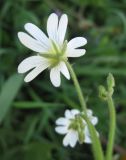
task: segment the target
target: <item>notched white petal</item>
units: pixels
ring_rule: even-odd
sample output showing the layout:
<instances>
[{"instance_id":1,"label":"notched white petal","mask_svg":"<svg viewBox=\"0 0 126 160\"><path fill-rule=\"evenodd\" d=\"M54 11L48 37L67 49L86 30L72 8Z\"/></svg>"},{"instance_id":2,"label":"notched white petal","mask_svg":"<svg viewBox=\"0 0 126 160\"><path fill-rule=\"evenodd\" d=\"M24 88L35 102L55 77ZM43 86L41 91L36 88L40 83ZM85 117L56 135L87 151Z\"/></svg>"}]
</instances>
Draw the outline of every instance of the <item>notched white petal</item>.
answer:
<instances>
[{"instance_id":1,"label":"notched white petal","mask_svg":"<svg viewBox=\"0 0 126 160\"><path fill-rule=\"evenodd\" d=\"M65 63L63 62L61 62L60 65L60 71L69 81L70 77L70 74L68 69Z\"/></svg>"},{"instance_id":2,"label":"notched white petal","mask_svg":"<svg viewBox=\"0 0 126 160\"><path fill-rule=\"evenodd\" d=\"M38 56L33 56L29 57L25 59L19 64L18 69L18 73L24 73L37 66L41 64L42 63L44 63L44 59L42 57Z\"/></svg>"},{"instance_id":3,"label":"notched white petal","mask_svg":"<svg viewBox=\"0 0 126 160\"><path fill-rule=\"evenodd\" d=\"M50 70L50 79L52 83L55 87L59 87L61 83L60 72L59 68L57 66L53 68Z\"/></svg>"},{"instance_id":4,"label":"notched white petal","mask_svg":"<svg viewBox=\"0 0 126 160\"><path fill-rule=\"evenodd\" d=\"M87 40L83 37L78 37L74 38L68 42L68 47L69 49L73 49L84 46L87 42Z\"/></svg>"},{"instance_id":5,"label":"notched white petal","mask_svg":"<svg viewBox=\"0 0 126 160\"><path fill-rule=\"evenodd\" d=\"M78 139L78 136L76 131L70 130L64 138L63 141L63 145L66 146L70 145L72 148L75 147L76 144Z\"/></svg>"},{"instance_id":6,"label":"notched white petal","mask_svg":"<svg viewBox=\"0 0 126 160\"><path fill-rule=\"evenodd\" d=\"M32 37L27 34L23 32L18 32L18 37L21 43L28 48L36 52L44 52L45 50L40 44L37 40L33 39Z\"/></svg>"},{"instance_id":7,"label":"notched white petal","mask_svg":"<svg viewBox=\"0 0 126 160\"><path fill-rule=\"evenodd\" d=\"M62 117L58 119L57 118L56 123L57 125L61 125L66 126L64 125L68 126L70 122L69 121L69 120L63 117Z\"/></svg>"},{"instance_id":8,"label":"notched white petal","mask_svg":"<svg viewBox=\"0 0 126 160\"><path fill-rule=\"evenodd\" d=\"M71 136L70 145L72 148L75 147L76 144L78 140L78 135L77 131L71 130L70 133L71 131Z\"/></svg>"},{"instance_id":9,"label":"notched white petal","mask_svg":"<svg viewBox=\"0 0 126 160\"><path fill-rule=\"evenodd\" d=\"M67 50L66 54L67 52L67 57L78 57L83 56L86 52L86 50L84 49L67 49Z\"/></svg>"},{"instance_id":10,"label":"notched white petal","mask_svg":"<svg viewBox=\"0 0 126 160\"><path fill-rule=\"evenodd\" d=\"M92 117L91 122L94 126L95 125L98 123L98 118L96 117Z\"/></svg>"},{"instance_id":11,"label":"notched white petal","mask_svg":"<svg viewBox=\"0 0 126 160\"><path fill-rule=\"evenodd\" d=\"M47 32L49 36L49 38L55 42L58 42L57 32L58 26L58 16L54 13L52 13L49 17L47 23Z\"/></svg>"},{"instance_id":12,"label":"notched white petal","mask_svg":"<svg viewBox=\"0 0 126 160\"><path fill-rule=\"evenodd\" d=\"M65 126L59 126L55 128L55 131L60 134L64 135L64 134L68 133L68 128Z\"/></svg>"},{"instance_id":13,"label":"notched white petal","mask_svg":"<svg viewBox=\"0 0 126 160\"><path fill-rule=\"evenodd\" d=\"M44 64L40 64L42 65L38 66L29 73L27 75L24 80L26 82L30 82L31 81L37 76L50 65L47 63Z\"/></svg>"},{"instance_id":14,"label":"notched white petal","mask_svg":"<svg viewBox=\"0 0 126 160\"><path fill-rule=\"evenodd\" d=\"M58 29L58 36L59 44L62 45L64 40L67 28L68 22L68 18L66 14L63 14L60 19Z\"/></svg>"},{"instance_id":15,"label":"notched white petal","mask_svg":"<svg viewBox=\"0 0 126 160\"><path fill-rule=\"evenodd\" d=\"M69 119L73 119L74 117L70 110L66 110L65 113L65 117Z\"/></svg>"},{"instance_id":16,"label":"notched white petal","mask_svg":"<svg viewBox=\"0 0 126 160\"><path fill-rule=\"evenodd\" d=\"M87 143L92 143L89 131L87 125L84 130L84 138L85 136L84 142Z\"/></svg>"},{"instance_id":17,"label":"notched white petal","mask_svg":"<svg viewBox=\"0 0 126 160\"><path fill-rule=\"evenodd\" d=\"M87 111L87 115L90 116L92 116L93 113L91 109L88 109Z\"/></svg>"},{"instance_id":18,"label":"notched white petal","mask_svg":"<svg viewBox=\"0 0 126 160\"><path fill-rule=\"evenodd\" d=\"M80 113L80 111L76 109L72 109L71 112L73 115L74 116Z\"/></svg>"},{"instance_id":19,"label":"notched white petal","mask_svg":"<svg viewBox=\"0 0 126 160\"><path fill-rule=\"evenodd\" d=\"M63 144L65 147L69 145L70 143L70 132L68 132L64 138L63 140Z\"/></svg>"},{"instance_id":20,"label":"notched white petal","mask_svg":"<svg viewBox=\"0 0 126 160\"><path fill-rule=\"evenodd\" d=\"M84 142L89 144L92 143L91 138L89 136L85 136Z\"/></svg>"},{"instance_id":21,"label":"notched white petal","mask_svg":"<svg viewBox=\"0 0 126 160\"><path fill-rule=\"evenodd\" d=\"M49 47L49 40L42 30L41 30L35 25L31 23L26 23L24 27L26 31L30 34L37 40L38 40L45 49L49 49L50 45Z\"/></svg>"}]
</instances>

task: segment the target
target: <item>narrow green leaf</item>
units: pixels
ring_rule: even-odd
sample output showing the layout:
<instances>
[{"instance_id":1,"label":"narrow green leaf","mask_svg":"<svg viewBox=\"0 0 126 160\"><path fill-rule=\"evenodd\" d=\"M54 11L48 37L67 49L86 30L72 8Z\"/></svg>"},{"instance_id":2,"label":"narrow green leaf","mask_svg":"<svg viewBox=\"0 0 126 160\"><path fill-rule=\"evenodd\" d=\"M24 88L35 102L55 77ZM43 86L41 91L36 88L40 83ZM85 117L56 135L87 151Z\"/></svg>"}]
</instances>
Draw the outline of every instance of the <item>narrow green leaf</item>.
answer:
<instances>
[{"instance_id":1,"label":"narrow green leaf","mask_svg":"<svg viewBox=\"0 0 126 160\"><path fill-rule=\"evenodd\" d=\"M30 143L29 142L34 133L36 126L36 125L38 121L39 120L37 116L36 117L32 117L32 119L30 119L30 125L28 127L26 134L24 138L24 144Z\"/></svg>"},{"instance_id":2,"label":"narrow green leaf","mask_svg":"<svg viewBox=\"0 0 126 160\"><path fill-rule=\"evenodd\" d=\"M18 91L21 86L23 81L23 77L17 74L15 74L11 76L5 83L1 91L0 96L0 123L3 120L6 114L10 108L13 101L16 96Z\"/></svg>"},{"instance_id":3,"label":"narrow green leaf","mask_svg":"<svg viewBox=\"0 0 126 160\"><path fill-rule=\"evenodd\" d=\"M27 101L22 102L24 101L20 102L16 102L14 103L14 107L21 109L32 109L30 108L36 109L34 108L38 109L37 108L52 107L60 107L65 105L58 103L41 102Z\"/></svg>"}]
</instances>

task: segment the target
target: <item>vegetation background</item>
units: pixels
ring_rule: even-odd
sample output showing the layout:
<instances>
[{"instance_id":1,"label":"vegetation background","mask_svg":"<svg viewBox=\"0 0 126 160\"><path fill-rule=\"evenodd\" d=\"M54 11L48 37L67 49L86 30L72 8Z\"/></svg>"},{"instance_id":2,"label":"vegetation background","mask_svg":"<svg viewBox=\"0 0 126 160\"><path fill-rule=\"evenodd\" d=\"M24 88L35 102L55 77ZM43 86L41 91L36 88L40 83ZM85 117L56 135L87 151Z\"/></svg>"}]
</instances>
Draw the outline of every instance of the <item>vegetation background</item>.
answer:
<instances>
[{"instance_id":1,"label":"vegetation background","mask_svg":"<svg viewBox=\"0 0 126 160\"><path fill-rule=\"evenodd\" d=\"M118 159L125 160L126 148L126 0L66 0L62 1L58 0L0 0L0 160L84 160L93 160L90 145L85 144L81 145L77 145L75 149L62 147L62 136L55 134L55 121L58 117L63 116L65 109L79 107L79 103L73 86L72 81L68 81L62 76L62 86L57 89L53 87L49 79L49 73L47 70L30 83L27 84L23 82L23 76L17 74L17 66L23 59L33 54L30 50L23 46L19 41L17 37L17 32L24 30L23 25L28 22L32 22L46 32L46 22L50 13L55 12L60 16L62 13L66 13L69 18L69 24L67 34L68 39L78 36L83 36L87 38L88 42L86 46L87 52L83 57L70 60L74 67L89 106L99 118L99 122L97 128L101 135L101 140L104 148L106 147L108 131L108 110L106 104L99 99L98 94L98 86L101 84L105 84L106 77L110 71L116 78L116 87L114 97L117 113L117 118L116 141L114 151L114 160Z\"/></svg>"}]
</instances>

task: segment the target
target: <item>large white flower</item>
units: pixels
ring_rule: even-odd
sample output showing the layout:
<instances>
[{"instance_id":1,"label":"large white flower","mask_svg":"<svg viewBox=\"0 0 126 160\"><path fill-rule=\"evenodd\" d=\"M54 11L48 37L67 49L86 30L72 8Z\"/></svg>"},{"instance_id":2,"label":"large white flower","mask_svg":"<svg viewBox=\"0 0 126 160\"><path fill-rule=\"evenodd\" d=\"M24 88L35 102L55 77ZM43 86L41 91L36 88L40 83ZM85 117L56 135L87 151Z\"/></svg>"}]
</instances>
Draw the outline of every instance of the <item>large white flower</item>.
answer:
<instances>
[{"instance_id":1,"label":"large white flower","mask_svg":"<svg viewBox=\"0 0 126 160\"><path fill-rule=\"evenodd\" d=\"M71 109L73 110L66 110L65 113L65 117L62 117L56 120L56 123L57 127L55 128L56 132L60 134L65 135L64 139L63 140L63 145L66 146L70 145L71 147L75 147L75 146L78 140L81 143L91 143L91 140L90 135L86 121L83 119L81 115L85 114L76 109ZM98 122L98 118L93 116L92 110L87 110L87 114L89 119L93 125L96 125Z\"/></svg>"},{"instance_id":2,"label":"large white flower","mask_svg":"<svg viewBox=\"0 0 126 160\"><path fill-rule=\"evenodd\" d=\"M48 38L38 27L31 23L26 23L24 27L25 29L29 34L22 32L18 32L18 37L22 44L33 51L37 53L37 55L32 56L28 58L27 58L20 63L18 67L18 72L20 73L24 73L30 71L23 81L27 82L31 81L44 70L47 68L51 69L50 70L50 77L52 84L56 87L60 86L61 81L60 74L61 73L68 79L70 79L70 75L66 65L64 61L66 61L68 56L69 57L77 57L81 56L85 54L85 49L78 49L78 47L80 47L86 44L87 40L83 37L78 37L74 38L67 43L67 42L68 41L64 40L66 32L68 21L67 15L63 14L60 19L61 20L58 20L58 16L54 13L52 13L49 17L47 23L47 28Z\"/></svg>"}]
</instances>

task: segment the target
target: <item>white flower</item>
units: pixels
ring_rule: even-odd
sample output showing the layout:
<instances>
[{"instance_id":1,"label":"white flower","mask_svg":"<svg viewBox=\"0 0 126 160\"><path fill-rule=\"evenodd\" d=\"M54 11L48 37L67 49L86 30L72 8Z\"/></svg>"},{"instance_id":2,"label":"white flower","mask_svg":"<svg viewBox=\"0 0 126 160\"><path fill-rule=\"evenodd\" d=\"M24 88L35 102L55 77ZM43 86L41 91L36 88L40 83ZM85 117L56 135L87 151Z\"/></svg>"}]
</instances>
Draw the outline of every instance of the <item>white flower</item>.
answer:
<instances>
[{"instance_id":1,"label":"white flower","mask_svg":"<svg viewBox=\"0 0 126 160\"><path fill-rule=\"evenodd\" d=\"M68 21L67 15L63 14L60 19L61 20L58 20L58 16L54 13L52 13L49 17L47 23L47 28L48 38L38 27L31 23L26 23L24 27L25 29L29 34L22 32L18 32L18 37L22 44L33 51L37 53L37 55L32 56L28 58L27 58L20 63L18 67L18 72L20 73L24 73L30 71L23 81L28 82L32 81L37 75L38 75L47 68L51 69L50 70L50 77L52 84L56 87L60 86L61 81L60 74L61 73L68 79L70 79L70 75L66 65L64 61L67 60L67 57L77 57L81 56L85 54L85 49L78 49L78 47L80 47L86 44L87 40L86 39L82 37L78 37L74 38L67 43L67 42L68 41L64 40L66 32Z\"/></svg>"},{"instance_id":2,"label":"white flower","mask_svg":"<svg viewBox=\"0 0 126 160\"><path fill-rule=\"evenodd\" d=\"M56 120L56 123L57 127L55 129L56 132L60 134L65 135L64 139L63 140L63 145L66 146L70 145L71 147L75 147L75 146L78 140L81 143L85 142L86 143L91 143L90 133L89 132L86 121L82 118L81 114L85 114L76 109L71 109L73 110L66 110L65 113L65 117L62 117ZM87 110L87 113L88 117L93 125L96 125L98 122L98 118L93 116L91 110Z\"/></svg>"}]
</instances>

